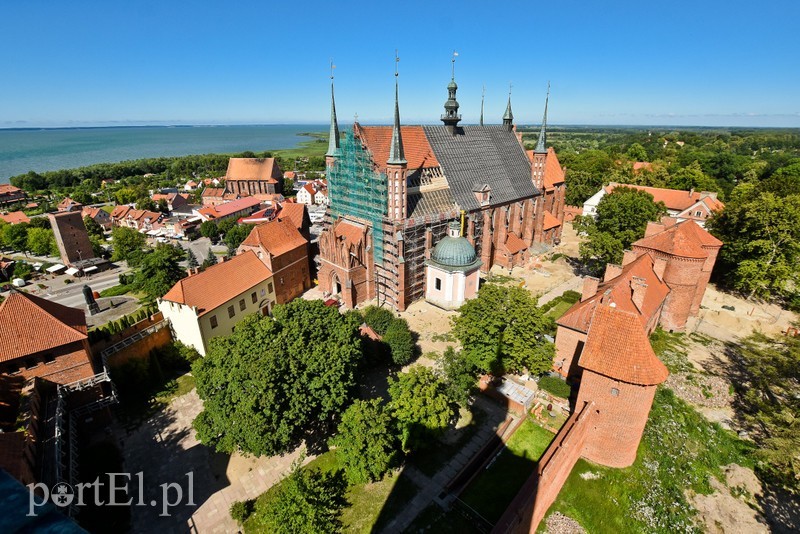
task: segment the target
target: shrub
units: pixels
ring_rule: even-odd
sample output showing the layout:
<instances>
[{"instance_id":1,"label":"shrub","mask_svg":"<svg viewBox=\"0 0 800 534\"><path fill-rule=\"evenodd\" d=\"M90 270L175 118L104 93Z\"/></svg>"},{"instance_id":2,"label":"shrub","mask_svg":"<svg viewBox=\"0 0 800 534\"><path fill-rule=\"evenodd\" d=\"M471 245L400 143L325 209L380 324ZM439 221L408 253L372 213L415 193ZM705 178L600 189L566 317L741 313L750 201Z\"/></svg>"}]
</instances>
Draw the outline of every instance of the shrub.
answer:
<instances>
[{"instance_id":1,"label":"shrub","mask_svg":"<svg viewBox=\"0 0 800 534\"><path fill-rule=\"evenodd\" d=\"M571 387L565 381L560 378L548 375L541 378L538 383L539 388L552 394L553 395L564 398L569 398L571 391Z\"/></svg>"},{"instance_id":2,"label":"shrub","mask_svg":"<svg viewBox=\"0 0 800 534\"><path fill-rule=\"evenodd\" d=\"M385 334L395 318L391 311L385 308L380 308L376 306L368 306L363 312L364 322L369 326L377 333L382 336Z\"/></svg>"},{"instance_id":3,"label":"shrub","mask_svg":"<svg viewBox=\"0 0 800 534\"><path fill-rule=\"evenodd\" d=\"M392 360L396 365L405 365L411 360L414 354L415 343L407 322L405 319L393 318L386 331L383 337L383 341L389 346Z\"/></svg>"},{"instance_id":4,"label":"shrub","mask_svg":"<svg viewBox=\"0 0 800 534\"><path fill-rule=\"evenodd\" d=\"M235 501L230 508L230 515L238 524L242 525L247 518L253 513L254 503L251 499L245 501Z\"/></svg>"}]
</instances>

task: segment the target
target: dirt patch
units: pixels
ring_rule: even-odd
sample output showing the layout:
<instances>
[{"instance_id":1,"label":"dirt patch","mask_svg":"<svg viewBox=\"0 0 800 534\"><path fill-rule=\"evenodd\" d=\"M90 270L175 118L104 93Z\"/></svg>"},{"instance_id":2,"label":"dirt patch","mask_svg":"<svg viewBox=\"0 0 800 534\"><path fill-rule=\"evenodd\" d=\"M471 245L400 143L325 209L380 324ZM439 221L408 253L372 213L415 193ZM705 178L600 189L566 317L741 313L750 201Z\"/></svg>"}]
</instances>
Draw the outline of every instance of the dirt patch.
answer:
<instances>
[{"instance_id":1,"label":"dirt patch","mask_svg":"<svg viewBox=\"0 0 800 534\"><path fill-rule=\"evenodd\" d=\"M457 316L457 312L444 310L433 305L424 300L420 300L413 303L403 312L396 314L401 318L406 319L411 330L419 335L418 344L423 354L431 352L443 353L448 346L457 346L455 340L448 338L451 327L451 318Z\"/></svg>"},{"instance_id":2,"label":"dirt patch","mask_svg":"<svg viewBox=\"0 0 800 534\"><path fill-rule=\"evenodd\" d=\"M575 520L559 512L554 512L547 517L546 522L546 534L581 534L586 533L586 530Z\"/></svg>"},{"instance_id":3,"label":"dirt patch","mask_svg":"<svg viewBox=\"0 0 800 534\"><path fill-rule=\"evenodd\" d=\"M738 466L731 465L726 467L726 479L730 479L729 484L736 484L730 488L712 476L710 483L715 492L709 495L693 494L686 495L698 513L698 519L709 533L731 533L735 532L750 533L765 533L770 532L762 516L755 508L755 495L761 491L760 484L751 470ZM757 493L750 493L744 487L748 487Z\"/></svg>"}]
</instances>

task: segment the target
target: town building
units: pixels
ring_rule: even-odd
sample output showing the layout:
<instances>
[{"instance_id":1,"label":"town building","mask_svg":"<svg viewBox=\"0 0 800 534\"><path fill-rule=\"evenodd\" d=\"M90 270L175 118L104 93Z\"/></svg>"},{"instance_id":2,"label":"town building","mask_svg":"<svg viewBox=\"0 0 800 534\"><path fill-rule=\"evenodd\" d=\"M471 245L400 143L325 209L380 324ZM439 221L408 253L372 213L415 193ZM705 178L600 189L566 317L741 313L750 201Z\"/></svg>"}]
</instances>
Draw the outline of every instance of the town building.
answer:
<instances>
[{"instance_id":1,"label":"town building","mask_svg":"<svg viewBox=\"0 0 800 534\"><path fill-rule=\"evenodd\" d=\"M0 306L0 374L19 376L26 381L37 377L46 379L57 384L68 384L79 380L91 378L95 373L91 358L85 315L83 310L67 307L27 293L13 291Z\"/></svg>"},{"instance_id":2,"label":"town building","mask_svg":"<svg viewBox=\"0 0 800 534\"><path fill-rule=\"evenodd\" d=\"M308 205L312 205L316 202L314 200L316 192L314 188L312 183L306 183L297 191L296 197L297 203Z\"/></svg>"},{"instance_id":3,"label":"town building","mask_svg":"<svg viewBox=\"0 0 800 534\"><path fill-rule=\"evenodd\" d=\"M239 196L232 194L226 193L225 188L213 187L206 187L201 194L201 203L203 207L215 206L229 201L236 200Z\"/></svg>"},{"instance_id":4,"label":"town building","mask_svg":"<svg viewBox=\"0 0 800 534\"><path fill-rule=\"evenodd\" d=\"M193 347L203 356L208 352L210 338L220 336L229 336L238 322L251 313L269 314L276 302L275 288L272 273L253 251L247 251L221 263L211 266L199 273L193 274L177 282L158 302L158 307L171 324L175 339Z\"/></svg>"},{"instance_id":5,"label":"town building","mask_svg":"<svg viewBox=\"0 0 800 534\"><path fill-rule=\"evenodd\" d=\"M110 230L112 226L112 222L110 214L106 211L100 208L90 207L84 207L82 211L82 216L85 220L86 216L93 220L105 230Z\"/></svg>"},{"instance_id":6,"label":"town building","mask_svg":"<svg viewBox=\"0 0 800 534\"><path fill-rule=\"evenodd\" d=\"M274 158L230 158L225 178L225 189L227 193L242 196L253 196L257 195L282 193L282 181L283 173Z\"/></svg>"},{"instance_id":7,"label":"town building","mask_svg":"<svg viewBox=\"0 0 800 534\"><path fill-rule=\"evenodd\" d=\"M154 202L158 203L162 200L166 201L167 209L171 212L175 211L180 212L191 212L188 200L188 194L174 193L156 193L151 197Z\"/></svg>"},{"instance_id":8,"label":"town building","mask_svg":"<svg viewBox=\"0 0 800 534\"><path fill-rule=\"evenodd\" d=\"M583 215L596 216L596 209L603 197L618 187L626 187L644 191L652 195L655 203L663 202L670 217L674 217L680 222L686 220L693 220L704 228L705 222L714 212L724 209L724 203L719 201L715 192L697 192L693 190L686 191L617 183L612 182L602 188L585 202L583 206Z\"/></svg>"},{"instance_id":9,"label":"town building","mask_svg":"<svg viewBox=\"0 0 800 534\"><path fill-rule=\"evenodd\" d=\"M546 150L546 111L534 156L530 160L514 127L510 95L502 125L460 125L459 104L456 99L457 85L453 77L447 87L448 97L440 126L401 126L397 83L393 126L362 126L357 121L340 141L332 86L330 142L326 158L330 210L319 239L320 250L318 276L320 287L325 293L339 296L348 308L372 299L400 310L426 294L426 262L435 244L447 235L448 223L465 216L465 237L474 247L481 261L481 271L486 272L495 264L508 268L525 265L533 255L553 244L558 233L553 227L545 234L544 184L548 158L556 154Z\"/></svg>"},{"instance_id":10,"label":"town building","mask_svg":"<svg viewBox=\"0 0 800 534\"><path fill-rule=\"evenodd\" d=\"M0 206L6 206L26 199L26 195L25 191L10 184L0 184Z\"/></svg>"},{"instance_id":11,"label":"town building","mask_svg":"<svg viewBox=\"0 0 800 534\"><path fill-rule=\"evenodd\" d=\"M119 205L114 208L110 215L113 227L127 227L135 229L141 232L147 232L159 227L160 223L164 216L163 213L146 210L138 210L129 205Z\"/></svg>"},{"instance_id":12,"label":"town building","mask_svg":"<svg viewBox=\"0 0 800 534\"><path fill-rule=\"evenodd\" d=\"M66 196L62 201L58 203L57 208L58 212L64 212L79 211L83 208L83 204L72 199Z\"/></svg>"},{"instance_id":13,"label":"town building","mask_svg":"<svg viewBox=\"0 0 800 534\"><path fill-rule=\"evenodd\" d=\"M20 211L13 211L15 212L0 213L0 220L1 220L9 224L30 223L30 220L24 212Z\"/></svg>"},{"instance_id":14,"label":"town building","mask_svg":"<svg viewBox=\"0 0 800 534\"><path fill-rule=\"evenodd\" d=\"M195 215L200 217L204 221L210 221L219 222L227 219L231 219L235 220L239 218L248 216L256 211L260 208L261 202L257 197L245 197L239 199L211 206L207 206L194 211Z\"/></svg>"},{"instance_id":15,"label":"town building","mask_svg":"<svg viewBox=\"0 0 800 534\"><path fill-rule=\"evenodd\" d=\"M461 229L458 222L452 221L449 225L449 235L441 239L434 248L429 259L425 262L426 266L426 286L425 299L436 306L449 310L458 309L467 299L474 298L477 294L479 283L479 270L481 263L471 243L461 235Z\"/></svg>"},{"instance_id":16,"label":"town building","mask_svg":"<svg viewBox=\"0 0 800 534\"><path fill-rule=\"evenodd\" d=\"M276 304L284 304L299 296L311 287L311 282L309 270L308 242L289 219L280 219L255 226L238 248L237 255L252 251L274 275Z\"/></svg>"},{"instance_id":17,"label":"town building","mask_svg":"<svg viewBox=\"0 0 800 534\"><path fill-rule=\"evenodd\" d=\"M80 211L69 211L48 215L63 265L74 268L81 268L89 260L95 258L92 246Z\"/></svg>"}]
</instances>

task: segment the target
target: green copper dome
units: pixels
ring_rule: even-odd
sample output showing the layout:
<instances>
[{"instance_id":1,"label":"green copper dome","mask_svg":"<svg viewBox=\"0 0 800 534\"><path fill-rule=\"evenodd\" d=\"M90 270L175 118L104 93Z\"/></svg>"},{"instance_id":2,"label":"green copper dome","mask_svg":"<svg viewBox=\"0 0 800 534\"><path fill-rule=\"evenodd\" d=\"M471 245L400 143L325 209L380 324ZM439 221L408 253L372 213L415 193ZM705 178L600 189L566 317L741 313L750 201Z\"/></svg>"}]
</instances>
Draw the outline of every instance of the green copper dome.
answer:
<instances>
[{"instance_id":1,"label":"green copper dome","mask_svg":"<svg viewBox=\"0 0 800 534\"><path fill-rule=\"evenodd\" d=\"M450 235L443 238L439 241L432 251L430 260L431 262L448 270L467 270L480 265L481 263L477 256L474 248L466 238L458 235L459 224L456 222L451 223Z\"/></svg>"}]
</instances>

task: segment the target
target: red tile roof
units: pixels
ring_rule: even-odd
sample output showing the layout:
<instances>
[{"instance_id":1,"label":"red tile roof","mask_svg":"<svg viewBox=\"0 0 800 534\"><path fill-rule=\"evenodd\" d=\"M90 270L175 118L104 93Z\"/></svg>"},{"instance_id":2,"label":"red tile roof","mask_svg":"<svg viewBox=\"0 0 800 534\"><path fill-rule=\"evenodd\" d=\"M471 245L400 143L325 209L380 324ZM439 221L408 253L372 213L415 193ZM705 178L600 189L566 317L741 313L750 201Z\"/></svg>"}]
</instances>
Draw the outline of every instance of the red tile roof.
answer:
<instances>
[{"instance_id":1,"label":"red tile roof","mask_svg":"<svg viewBox=\"0 0 800 534\"><path fill-rule=\"evenodd\" d=\"M724 244L702 228L694 220L686 220L667 228L663 231L641 239L633 243L631 246L658 251L680 257L699 259L708 258L708 252L704 247L717 248Z\"/></svg>"},{"instance_id":2,"label":"red tile roof","mask_svg":"<svg viewBox=\"0 0 800 534\"><path fill-rule=\"evenodd\" d=\"M366 232L366 227L346 220L341 220L334 226L334 235L338 238L343 238L346 242L348 246L356 245L364 239Z\"/></svg>"},{"instance_id":3,"label":"red tile roof","mask_svg":"<svg viewBox=\"0 0 800 534\"><path fill-rule=\"evenodd\" d=\"M668 370L655 354L637 315L614 306L604 304L597 307L593 315L586 342L578 363L583 368L617 380L633 384L649 386L660 384L666 380L669 374Z\"/></svg>"},{"instance_id":4,"label":"red tile roof","mask_svg":"<svg viewBox=\"0 0 800 534\"><path fill-rule=\"evenodd\" d=\"M653 258L648 254L644 254L624 267L621 274L615 278L599 284L597 293L583 302L577 302L560 318L555 322L559 325L582 332L588 332L595 309L600 305L602 301L615 303L618 309L636 314L640 320L640 324L643 328L657 312L669 292L668 286L655 273L653 269ZM634 277L642 279L647 286L641 312L632 299L632 293L631 282Z\"/></svg>"},{"instance_id":5,"label":"red tile roof","mask_svg":"<svg viewBox=\"0 0 800 534\"><path fill-rule=\"evenodd\" d=\"M212 188L208 187L203 190L201 197L223 197L225 190L224 188Z\"/></svg>"},{"instance_id":6,"label":"red tile roof","mask_svg":"<svg viewBox=\"0 0 800 534\"><path fill-rule=\"evenodd\" d=\"M196 307L198 316L210 312L272 276L272 272L260 261L254 252L247 251L228 260L209 267L203 272L184 278L178 282L164 295L163 300Z\"/></svg>"},{"instance_id":7,"label":"red tile roof","mask_svg":"<svg viewBox=\"0 0 800 534\"><path fill-rule=\"evenodd\" d=\"M242 244L248 246L261 246L273 256L278 256L301 246L305 246L308 242L299 232L291 220L286 219L282 220L276 220L261 224L253 228Z\"/></svg>"},{"instance_id":8,"label":"red tile roof","mask_svg":"<svg viewBox=\"0 0 800 534\"><path fill-rule=\"evenodd\" d=\"M298 230L303 229L306 216L306 205L298 203L286 202L281 205L281 208L277 215L277 218L290 220Z\"/></svg>"},{"instance_id":9,"label":"red tile roof","mask_svg":"<svg viewBox=\"0 0 800 534\"><path fill-rule=\"evenodd\" d=\"M555 228L561 225L561 222L553 214L546 210L545 210L544 214L543 229L545 231L550 229Z\"/></svg>"},{"instance_id":10,"label":"red tile roof","mask_svg":"<svg viewBox=\"0 0 800 534\"><path fill-rule=\"evenodd\" d=\"M125 217L129 211L133 209L130 205L118 205L114 207L111 213L111 217L116 219L120 219Z\"/></svg>"},{"instance_id":11,"label":"red tile roof","mask_svg":"<svg viewBox=\"0 0 800 534\"><path fill-rule=\"evenodd\" d=\"M198 213L209 219L218 219L261 204L259 198L250 197L246 197L235 200L214 206L209 206L198 210Z\"/></svg>"},{"instance_id":12,"label":"red tile roof","mask_svg":"<svg viewBox=\"0 0 800 534\"><path fill-rule=\"evenodd\" d=\"M10 184L0 184L0 195L4 195L17 193L21 191L22 190Z\"/></svg>"},{"instance_id":13,"label":"red tile roof","mask_svg":"<svg viewBox=\"0 0 800 534\"><path fill-rule=\"evenodd\" d=\"M561 166L553 146L547 149L544 172L543 183L546 190L552 189L558 184L565 182L565 176L564 171ZM530 161L533 162L534 156L534 150L527 150L526 152Z\"/></svg>"},{"instance_id":14,"label":"red tile roof","mask_svg":"<svg viewBox=\"0 0 800 534\"><path fill-rule=\"evenodd\" d=\"M83 310L68 307L22 292L13 291L0 306L0 361L7 361L86 339L87 335L85 316Z\"/></svg>"},{"instance_id":15,"label":"red tile roof","mask_svg":"<svg viewBox=\"0 0 800 534\"><path fill-rule=\"evenodd\" d=\"M683 211L698 202L703 196L709 194L705 192L698 192L659 188L627 184L622 184L613 182L604 188L606 193L610 193L617 187L626 187L645 191L653 196L655 202L663 202L668 209L675 211ZM716 201L720 204L723 203Z\"/></svg>"},{"instance_id":16,"label":"red tile roof","mask_svg":"<svg viewBox=\"0 0 800 534\"><path fill-rule=\"evenodd\" d=\"M252 180L265 181L269 183L277 183L278 179L282 177L282 173L276 163L274 158L230 158L226 175L226 179L230 181L243 180Z\"/></svg>"},{"instance_id":17,"label":"red tile roof","mask_svg":"<svg viewBox=\"0 0 800 534\"><path fill-rule=\"evenodd\" d=\"M638 161L633 163L633 172L638 171L643 169L648 171L652 170L652 163L648 162L640 162Z\"/></svg>"},{"instance_id":18,"label":"red tile roof","mask_svg":"<svg viewBox=\"0 0 800 534\"><path fill-rule=\"evenodd\" d=\"M408 169L414 169L439 167L439 163L421 126L401 126L401 132L405 157L408 162ZM389 155L393 126L366 126L359 129L362 141L372 153L374 163L380 168L385 168Z\"/></svg>"},{"instance_id":19,"label":"red tile roof","mask_svg":"<svg viewBox=\"0 0 800 534\"><path fill-rule=\"evenodd\" d=\"M511 254L515 254L520 251L526 248L524 241L513 233L509 233L506 240L505 247L507 251Z\"/></svg>"},{"instance_id":20,"label":"red tile roof","mask_svg":"<svg viewBox=\"0 0 800 534\"><path fill-rule=\"evenodd\" d=\"M10 224L27 223L31 221L24 212L20 211L16 211L14 212L10 212L6 214L0 214L0 219Z\"/></svg>"}]
</instances>

